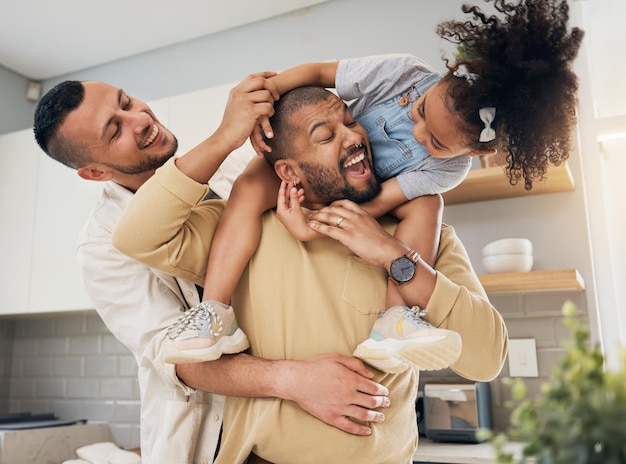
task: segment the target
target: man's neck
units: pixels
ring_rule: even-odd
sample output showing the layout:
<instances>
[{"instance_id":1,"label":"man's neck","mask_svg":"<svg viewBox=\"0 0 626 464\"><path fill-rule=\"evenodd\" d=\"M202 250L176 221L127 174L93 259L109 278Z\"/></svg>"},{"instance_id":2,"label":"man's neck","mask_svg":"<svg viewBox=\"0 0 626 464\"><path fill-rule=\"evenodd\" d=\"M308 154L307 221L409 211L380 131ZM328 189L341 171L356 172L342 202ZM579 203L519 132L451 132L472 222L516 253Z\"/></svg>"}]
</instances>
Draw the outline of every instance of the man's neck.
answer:
<instances>
[{"instance_id":1,"label":"man's neck","mask_svg":"<svg viewBox=\"0 0 626 464\"><path fill-rule=\"evenodd\" d=\"M112 180L117 183L121 186L134 193L149 179L154 175L154 170L146 173L130 175L120 174L116 175Z\"/></svg>"}]
</instances>

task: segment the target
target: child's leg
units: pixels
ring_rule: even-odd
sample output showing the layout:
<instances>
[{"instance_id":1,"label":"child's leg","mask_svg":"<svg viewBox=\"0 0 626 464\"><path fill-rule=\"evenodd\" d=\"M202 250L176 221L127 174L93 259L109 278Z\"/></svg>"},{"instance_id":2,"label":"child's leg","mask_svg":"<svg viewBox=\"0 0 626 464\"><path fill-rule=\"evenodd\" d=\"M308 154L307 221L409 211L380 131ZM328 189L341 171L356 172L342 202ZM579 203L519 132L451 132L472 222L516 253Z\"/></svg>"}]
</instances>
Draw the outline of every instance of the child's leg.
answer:
<instances>
[{"instance_id":1,"label":"child's leg","mask_svg":"<svg viewBox=\"0 0 626 464\"><path fill-rule=\"evenodd\" d=\"M400 293L398 285L390 282L387 287L387 297L388 309L375 323L369 338L358 346L353 354L376 368L391 373L401 372L411 366L421 370L437 370L447 368L459 357L461 349L461 339L458 333L445 329L435 328L421 318L426 313L418 307L409 307ZM401 205L392 212L400 221L394 235L420 254L422 260L432 266L435 261L438 249L443 209L443 202L439 195L417 198Z\"/></svg>"},{"instance_id":2,"label":"child's leg","mask_svg":"<svg viewBox=\"0 0 626 464\"><path fill-rule=\"evenodd\" d=\"M168 331L171 341L165 351L165 362L184 363L215 360L223 354L241 352L249 346L247 338L238 326L230 301L239 280L248 262L255 251L261 236L261 216L263 212L275 206L280 180L264 159L256 158L247 167L234 183L228 202L214 234L209 255L202 303L186 312Z\"/></svg>"}]
</instances>

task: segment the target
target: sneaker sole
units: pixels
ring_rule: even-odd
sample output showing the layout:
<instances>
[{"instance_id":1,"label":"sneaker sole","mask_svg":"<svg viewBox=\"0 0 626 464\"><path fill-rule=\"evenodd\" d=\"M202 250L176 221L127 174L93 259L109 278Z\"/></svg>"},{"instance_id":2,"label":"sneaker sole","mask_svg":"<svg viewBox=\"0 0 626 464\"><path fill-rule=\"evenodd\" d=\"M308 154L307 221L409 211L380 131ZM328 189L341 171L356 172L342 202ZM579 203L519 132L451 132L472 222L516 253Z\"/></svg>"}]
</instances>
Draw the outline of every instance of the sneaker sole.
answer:
<instances>
[{"instance_id":1,"label":"sneaker sole","mask_svg":"<svg viewBox=\"0 0 626 464\"><path fill-rule=\"evenodd\" d=\"M391 339L386 339L379 341L368 339L358 345L353 355L372 365L376 363L383 366L388 363L393 366L393 360L399 357L414 365L417 369L425 371L445 369L458 360L462 348L461 338L458 333L450 331L445 336L422 339L418 338L405 340ZM386 372L393 372L382 369Z\"/></svg>"},{"instance_id":2,"label":"sneaker sole","mask_svg":"<svg viewBox=\"0 0 626 464\"><path fill-rule=\"evenodd\" d=\"M383 372L391 374L397 374L403 372L409 368L410 364L406 361L402 359L395 356L389 356L384 359L361 358L355 354L355 357L359 357L361 359L367 364Z\"/></svg>"},{"instance_id":3,"label":"sneaker sole","mask_svg":"<svg viewBox=\"0 0 626 464\"><path fill-rule=\"evenodd\" d=\"M212 361L220 358L222 354L233 354L241 352L245 350L249 347L249 342L244 332L238 328L232 335L222 337L213 345L206 348L185 350L178 348L175 344L170 344L164 349L163 359L165 363L174 364L182 364Z\"/></svg>"}]
</instances>

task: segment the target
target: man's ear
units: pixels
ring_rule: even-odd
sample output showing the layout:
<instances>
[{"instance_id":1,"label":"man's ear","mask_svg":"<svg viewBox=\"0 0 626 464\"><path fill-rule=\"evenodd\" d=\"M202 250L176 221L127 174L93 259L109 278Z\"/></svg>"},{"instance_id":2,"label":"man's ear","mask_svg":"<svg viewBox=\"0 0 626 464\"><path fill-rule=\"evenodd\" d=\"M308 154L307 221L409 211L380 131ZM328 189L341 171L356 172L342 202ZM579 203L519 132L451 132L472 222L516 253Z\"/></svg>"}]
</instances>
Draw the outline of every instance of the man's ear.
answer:
<instances>
[{"instance_id":1,"label":"man's ear","mask_svg":"<svg viewBox=\"0 0 626 464\"><path fill-rule=\"evenodd\" d=\"M497 154L497 149L493 148L494 149L474 150L468 153L468 155L473 157L476 156L489 155L493 155Z\"/></svg>"},{"instance_id":2,"label":"man's ear","mask_svg":"<svg viewBox=\"0 0 626 464\"><path fill-rule=\"evenodd\" d=\"M299 179L296 173L291 164L290 160L281 159L275 162L274 168L278 176L284 181L291 185L295 183L299 183Z\"/></svg>"},{"instance_id":3,"label":"man's ear","mask_svg":"<svg viewBox=\"0 0 626 464\"><path fill-rule=\"evenodd\" d=\"M77 172L80 177L86 180L99 181L107 181L113 179L113 172L108 168L103 167L96 164L90 164L83 167L78 168Z\"/></svg>"}]
</instances>

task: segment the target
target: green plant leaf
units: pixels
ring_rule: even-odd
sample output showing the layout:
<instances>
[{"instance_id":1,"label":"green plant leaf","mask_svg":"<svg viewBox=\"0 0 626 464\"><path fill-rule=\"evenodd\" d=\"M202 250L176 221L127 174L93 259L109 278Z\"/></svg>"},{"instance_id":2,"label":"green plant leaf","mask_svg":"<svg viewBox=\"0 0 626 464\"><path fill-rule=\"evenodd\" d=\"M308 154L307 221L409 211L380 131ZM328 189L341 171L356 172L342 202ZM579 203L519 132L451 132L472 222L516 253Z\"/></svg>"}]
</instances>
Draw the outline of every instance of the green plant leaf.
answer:
<instances>
[{"instance_id":1,"label":"green plant leaf","mask_svg":"<svg viewBox=\"0 0 626 464\"><path fill-rule=\"evenodd\" d=\"M552 370L548 382L542 385L542 396L528 399L526 386L522 379L503 379L503 383L511 388L512 400L508 406L512 409L509 437L526 442L522 452L522 463L531 457L541 464L626 464L626 352L621 350L622 366L619 371L606 371L603 356L598 346L591 346L589 342L589 329L577 319L575 306L570 301L563 305L564 324L570 331L571 339L563 342L565 353L559 364ZM491 438L496 454L497 462L512 462L512 457L503 451L507 436L500 434Z\"/></svg>"}]
</instances>

